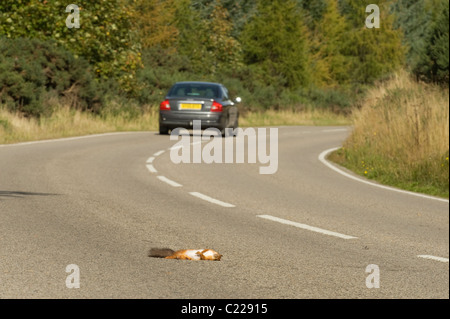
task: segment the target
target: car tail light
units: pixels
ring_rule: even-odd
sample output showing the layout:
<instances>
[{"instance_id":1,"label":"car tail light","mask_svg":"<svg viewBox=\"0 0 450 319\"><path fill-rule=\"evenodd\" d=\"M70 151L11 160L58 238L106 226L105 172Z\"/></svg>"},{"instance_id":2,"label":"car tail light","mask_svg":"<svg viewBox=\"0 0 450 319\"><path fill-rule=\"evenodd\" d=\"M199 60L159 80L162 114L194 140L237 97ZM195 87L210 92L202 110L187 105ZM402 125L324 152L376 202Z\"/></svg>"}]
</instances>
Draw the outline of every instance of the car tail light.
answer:
<instances>
[{"instance_id":1,"label":"car tail light","mask_svg":"<svg viewBox=\"0 0 450 319\"><path fill-rule=\"evenodd\" d=\"M170 109L170 104L168 100L163 101L160 105L160 110L170 110L171 108Z\"/></svg>"},{"instance_id":2,"label":"car tail light","mask_svg":"<svg viewBox=\"0 0 450 319\"><path fill-rule=\"evenodd\" d=\"M214 101L211 108L211 112L221 112L223 111L223 107L222 104L218 103L219 102Z\"/></svg>"}]
</instances>

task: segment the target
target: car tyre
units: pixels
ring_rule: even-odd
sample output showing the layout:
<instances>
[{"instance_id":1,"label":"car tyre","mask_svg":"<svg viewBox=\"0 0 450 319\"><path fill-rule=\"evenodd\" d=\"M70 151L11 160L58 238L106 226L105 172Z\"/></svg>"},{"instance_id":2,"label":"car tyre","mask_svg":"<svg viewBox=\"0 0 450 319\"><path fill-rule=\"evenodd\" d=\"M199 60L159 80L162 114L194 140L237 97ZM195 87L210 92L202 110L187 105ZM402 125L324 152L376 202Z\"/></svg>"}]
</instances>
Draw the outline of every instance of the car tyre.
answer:
<instances>
[{"instance_id":1,"label":"car tyre","mask_svg":"<svg viewBox=\"0 0 450 319\"><path fill-rule=\"evenodd\" d=\"M159 134L162 135L168 135L169 131L168 127L161 125L159 127Z\"/></svg>"}]
</instances>

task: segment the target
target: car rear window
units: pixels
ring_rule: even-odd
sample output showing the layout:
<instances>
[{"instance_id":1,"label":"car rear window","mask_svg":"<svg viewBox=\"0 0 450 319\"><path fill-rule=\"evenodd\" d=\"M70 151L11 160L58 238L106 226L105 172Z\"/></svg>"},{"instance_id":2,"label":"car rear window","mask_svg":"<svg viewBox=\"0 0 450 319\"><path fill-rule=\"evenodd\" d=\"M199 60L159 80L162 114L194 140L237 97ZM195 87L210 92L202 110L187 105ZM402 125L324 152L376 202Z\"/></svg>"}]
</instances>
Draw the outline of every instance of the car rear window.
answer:
<instances>
[{"instance_id":1,"label":"car rear window","mask_svg":"<svg viewBox=\"0 0 450 319\"><path fill-rule=\"evenodd\" d=\"M169 97L182 98L209 98L211 99L220 98L220 89L217 85L189 83L184 83L180 84L177 84L173 86L169 93Z\"/></svg>"}]
</instances>

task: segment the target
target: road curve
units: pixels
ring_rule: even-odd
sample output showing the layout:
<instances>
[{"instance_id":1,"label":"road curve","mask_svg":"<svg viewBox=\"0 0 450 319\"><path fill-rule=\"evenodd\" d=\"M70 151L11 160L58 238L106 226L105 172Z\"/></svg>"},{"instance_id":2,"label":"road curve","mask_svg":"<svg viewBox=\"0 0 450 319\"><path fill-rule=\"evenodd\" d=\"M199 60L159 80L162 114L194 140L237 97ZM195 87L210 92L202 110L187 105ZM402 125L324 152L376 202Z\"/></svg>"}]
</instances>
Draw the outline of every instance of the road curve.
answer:
<instances>
[{"instance_id":1,"label":"road curve","mask_svg":"<svg viewBox=\"0 0 450 319\"><path fill-rule=\"evenodd\" d=\"M350 131L341 127L279 127L278 132L278 171L272 175L259 175L260 164L173 164L170 148L177 142L153 132L111 134L6 146L0 146L0 298L289 298L297 299L320 298L449 298L449 202L414 196L358 182L327 167L319 158L324 151L341 145ZM150 247L189 248L213 248L223 255L221 262L194 262L148 258L147 252ZM80 276L80 288L68 288L67 281L72 274L65 268L69 265L77 265ZM209 144L204 140L197 146L204 147Z\"/></svg>"}]
</instances>

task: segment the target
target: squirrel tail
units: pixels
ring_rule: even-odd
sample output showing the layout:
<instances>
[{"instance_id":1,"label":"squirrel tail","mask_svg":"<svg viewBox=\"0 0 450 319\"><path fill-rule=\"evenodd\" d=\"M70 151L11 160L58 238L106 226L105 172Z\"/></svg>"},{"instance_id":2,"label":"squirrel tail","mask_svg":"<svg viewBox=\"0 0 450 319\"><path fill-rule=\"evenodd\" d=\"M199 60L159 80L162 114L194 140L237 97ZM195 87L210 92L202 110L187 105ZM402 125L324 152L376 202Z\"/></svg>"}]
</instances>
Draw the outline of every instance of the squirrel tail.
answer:
<instances>
[{"instance_id":1,"label":"squirrel tail","mask_svg":"<svg viewBox=\"0 0 450 319\"><path fill-rule=\"evenodd\" d=\"M148 257L161 258L165 258L170 256L174 254L175 252L174 250L166 248L152 248L149 250Z\"/></svg>"}]
</instances>

